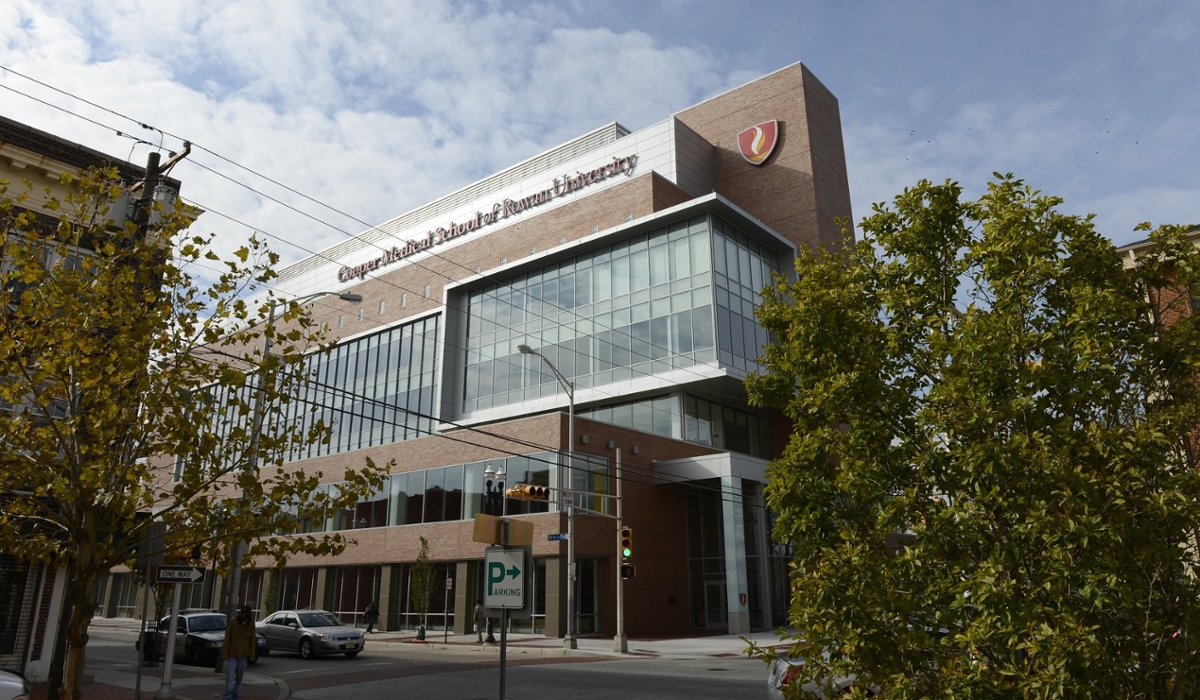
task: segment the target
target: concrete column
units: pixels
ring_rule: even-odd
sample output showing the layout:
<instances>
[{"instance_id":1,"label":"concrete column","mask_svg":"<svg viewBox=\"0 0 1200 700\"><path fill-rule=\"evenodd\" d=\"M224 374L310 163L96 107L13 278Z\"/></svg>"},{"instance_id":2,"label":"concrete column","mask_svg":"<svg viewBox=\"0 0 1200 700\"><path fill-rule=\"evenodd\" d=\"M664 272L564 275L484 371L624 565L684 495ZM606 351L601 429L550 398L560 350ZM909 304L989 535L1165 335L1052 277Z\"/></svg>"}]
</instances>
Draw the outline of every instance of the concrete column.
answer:
<instances>
[{"instance_id":1,"label":"concrete column","mask_svg":"<svg viewBox=\"0 0 1200 700\"><path fill-rule=\"evenodd\" d=\"M334 607L330 605L330 601L327 594L332 595L332 590L328 585L329 571L330 567L319 567L317 574L316 588L314 597L320 606L330 611Z\"/></svg>"},{"instance_id":2,"label":"concrete column","mask_svg":"<svg viewBox=\"0 0 1200 700\"><path fill-rule=\"evenodd\" d=\"M379 589L376 598L379 610L379 618L376 626L379 631L387 631L390 620L392 582L395 571L395 566L391 565L384 565L380 567L381 572L380 576Z\"/></svg>"},{"instance_id":3,"label":"concrete column","mask_svg":"<svg viewBox=\"0 0 1200 700\"><path fill-rule=\"evenodd\" d=\"M545 636L550 637L557 637L561 638L565 636L566 609L566 585L567 581L565 557L552 557L546 559L546 603Z\"/></svg>"},{"instance_id":4,"label":"concrete column","mask_svg":"<svg viewBox=\"0 0 1200 700\"><path fill-rule=\"evenodd\" d=\"M470 573L471 562L461 561L456 563L455 570L455 582L453 608L454 618L453 634L458 635L471 634L473 629L473 614L475 602L475 592L472 588Z\"/></svg>"},{"instance_id":5,"label":"concrete column","mask_svg":"<svg viewBox=\"0 0 1200 700\"><path fill-rule=\"evenodd\" d=\"M751 631L748 601L749 591L747 576L745 533L743 515L741 478L722 475L722 509L728 619L728 633L733 634L745 634Z\"/></svg>"}]
</instances>

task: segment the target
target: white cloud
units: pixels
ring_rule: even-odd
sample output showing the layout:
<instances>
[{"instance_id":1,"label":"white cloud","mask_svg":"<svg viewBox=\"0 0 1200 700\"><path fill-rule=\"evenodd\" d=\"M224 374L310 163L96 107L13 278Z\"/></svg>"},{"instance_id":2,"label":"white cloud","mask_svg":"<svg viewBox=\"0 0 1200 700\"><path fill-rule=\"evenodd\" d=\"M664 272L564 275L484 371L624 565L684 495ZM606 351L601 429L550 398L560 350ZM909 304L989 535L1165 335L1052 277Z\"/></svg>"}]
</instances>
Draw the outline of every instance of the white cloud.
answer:
<instances>
[{"instance_id":1,"label":"white cloud","mask_svg":"<svg viewBox=\"0 0 1200 700\"><path fill-rule=\"evenodd\" d=\"M307 2L167 4L146 1L37 3L24 0L0 10L0 63L207 147L367 221L379 222L613 119L636 129L741 80L700 48L661 46L650 34L572 27L563 13L544 5L513 11L494 5L463 5L447 2ZM247 175L201 151L176 169L187 198L311 249L322 249L346 236L262 199L195 166L199 163L242 180L342 229L357 233L363 226ZM4 114L124 158L132 144L109 131L16 97L5 100ZM5 73L0 82L155 143L161 136ZM235 247L247 232L210 213L199 226L221 231L224 249ZM289 262L304 252L275 245ZM132 158L140 162L146 151L142 146ZM165 139L167 148L178 149L178 141Z\"/></svg>"}]
</instances>

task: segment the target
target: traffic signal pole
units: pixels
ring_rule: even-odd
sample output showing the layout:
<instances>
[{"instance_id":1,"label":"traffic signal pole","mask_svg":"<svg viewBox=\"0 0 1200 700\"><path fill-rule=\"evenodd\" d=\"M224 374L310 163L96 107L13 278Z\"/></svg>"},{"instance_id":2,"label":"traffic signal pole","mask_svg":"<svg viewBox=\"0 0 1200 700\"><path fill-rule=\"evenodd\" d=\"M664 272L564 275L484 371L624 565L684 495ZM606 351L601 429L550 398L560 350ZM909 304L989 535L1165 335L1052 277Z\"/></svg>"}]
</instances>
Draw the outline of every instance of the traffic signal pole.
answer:
<instances>
[{"instance_id":1,"label":"traffic signal pole","mask_svg":"<svg viewBox=\"0 0 1200 700\"><path fill-rule=\"evenodd\" d=\"M614 639L614 651L618 653L628 653L627 639L624 629L624 579L622 575L621 558L622 551L621 538L623 509L621 459L621 448L616 448L615 460L616 494L616 509L617 513L616 522L617 556L614 560L616 580L616 635Z\"/></svg>"}]
</instances>

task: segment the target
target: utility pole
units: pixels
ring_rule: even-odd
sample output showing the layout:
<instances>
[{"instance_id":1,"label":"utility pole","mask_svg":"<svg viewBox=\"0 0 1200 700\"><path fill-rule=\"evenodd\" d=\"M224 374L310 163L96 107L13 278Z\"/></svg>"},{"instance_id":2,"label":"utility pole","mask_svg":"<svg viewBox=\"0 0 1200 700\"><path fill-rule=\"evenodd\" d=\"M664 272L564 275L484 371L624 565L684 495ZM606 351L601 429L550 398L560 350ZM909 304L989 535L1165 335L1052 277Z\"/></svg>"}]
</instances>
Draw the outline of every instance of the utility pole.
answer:
<instances>
[{"instance_id":1,"label":"utility pole","mask_svg":"<svg viewBox=\"0 0 1200 700\"><path fill-rule=\"evenodd\" d=\"M614 639L614 651L620 653L628 653L627 639L624 629L624 580L621 563L622 559L621 535L623 524L622 518L623 514L621 458L621 448L616 448L615 460L616 496L616 505L617 515L616 520L617 556L614 560L616 580L616 635Z\"/></svg>"}]
</instances>

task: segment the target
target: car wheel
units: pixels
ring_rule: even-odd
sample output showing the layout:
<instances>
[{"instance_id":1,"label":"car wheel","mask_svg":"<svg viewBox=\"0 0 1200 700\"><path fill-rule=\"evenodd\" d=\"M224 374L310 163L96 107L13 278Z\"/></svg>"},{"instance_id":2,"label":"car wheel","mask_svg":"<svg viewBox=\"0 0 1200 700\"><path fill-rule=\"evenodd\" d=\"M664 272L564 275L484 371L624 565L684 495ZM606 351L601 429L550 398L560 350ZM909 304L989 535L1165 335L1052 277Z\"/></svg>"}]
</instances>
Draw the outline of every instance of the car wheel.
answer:
<instances>
[{"instance_id":1,"label":"car wheel","mask_svg":"<svg viewBox=\"0 0 1200 700\"><path fill-rule=\"evenodd\" d=\"M345 655L348 658L354 658L361 652L355 651L353 652L346 652Z\"/></svg>"},{"instance_id":2,"label":"car wheel","mask_svg":"<svg viewBox=\"0 0 1200 700\"><path fill-rule=\"evenodd\" d=\"M186 664L196 666L200 665L198 649L194 645L190 645L185 648L184 661Z\"/></svg>"},{"instance_id":3,"label":"car wheel","mask_svg":"<svg viewBox=\"0 0 1200 700\"><path fill-rule=\"evenodd\" d=\"M257 656L264 657L269 655L270 651L269 647L265 647L261 651L257 651Z\"/></svg>"},{"instance_id":4,"label":"car wheel","mask_svg":"<svg viewBox=\"0 0 1200 700\"><path fill-rule=\"evenodd\" d=\"M315 656L315 650L312 641L309 639L303 639L300 644L299 651L301 658L310 659Z\"/></svg>"}]
</instances>

